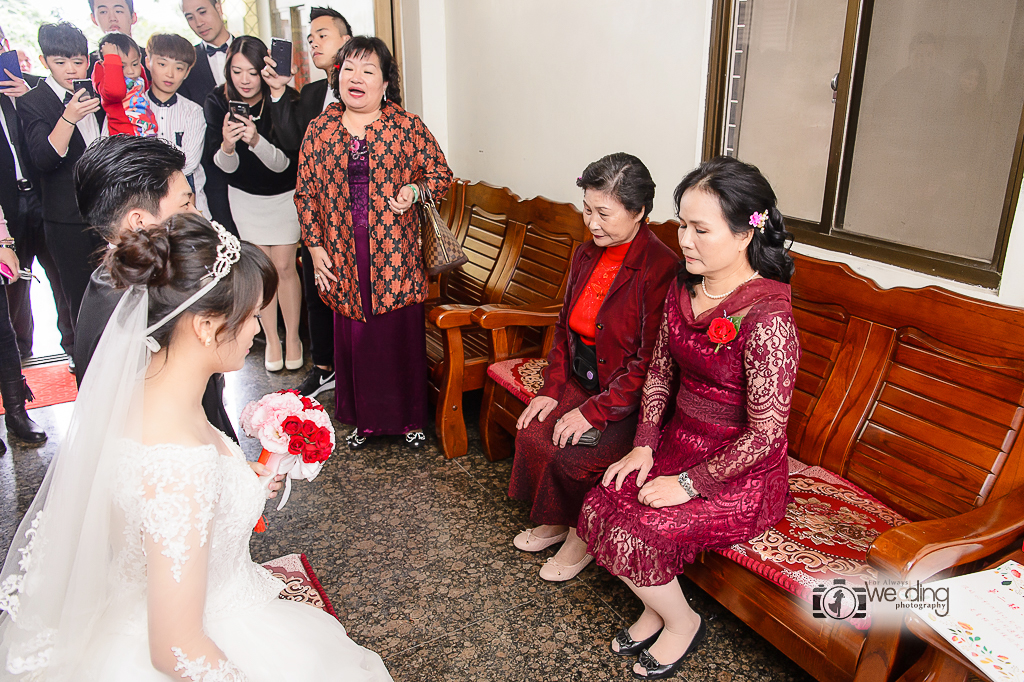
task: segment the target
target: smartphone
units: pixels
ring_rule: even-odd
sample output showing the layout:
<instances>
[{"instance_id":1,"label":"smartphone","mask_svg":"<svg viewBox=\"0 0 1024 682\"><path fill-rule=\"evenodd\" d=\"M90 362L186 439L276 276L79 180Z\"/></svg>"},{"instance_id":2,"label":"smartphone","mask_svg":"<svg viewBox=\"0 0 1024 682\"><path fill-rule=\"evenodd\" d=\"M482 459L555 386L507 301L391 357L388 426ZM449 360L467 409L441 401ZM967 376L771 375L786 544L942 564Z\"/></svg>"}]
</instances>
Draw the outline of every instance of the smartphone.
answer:
<instances>
[{"instance_id":1,"label":"smartphone","mask_svg":"<svg viewBox=\"0 0 1024 682\"><path fill-rule=\"evenodd\" d=\"M10 71L14 75L19 78L24 78L20 66L20 62L16 51L12 50L0 53L0 82L7 82L10 80L7 75L6 71Z\"/></svg>"},{"instance_id":2,"label":"smartphone","mask_svg":"<svg viewBox=\"0 0 1024 682\"><path fill-rule=\"evenodd\" d=\"M243 122L248 121L250 114L250 108L247 103L239 101L230 101L229 104L230 119L237 122Z\"/></svg>"},{"instance_id":3,"label":"smartphone","mask_svg":"<svg viewBox=\"0 0 1024 682\"><path fill-rule=\"evenodd\" d=\"M88 97L93 98L97 97L92 81L89 79L76 79L72 81L73 85L73 90L76 92L80 90L86 90Z\"/></svg>"},{"instance_id":4,"label":"smartphone","mask_svg":"<svg viewBox=\"0 0 1024 682\"><path fill-rule=\"evenodd\" d=\"M275 70L278 75L287 76L291 76L292 60L292 53L293 49L291 41L281 39L273 38L271 44L270 57L275 61L276 65Z\"/></svg>"}]
</instances>

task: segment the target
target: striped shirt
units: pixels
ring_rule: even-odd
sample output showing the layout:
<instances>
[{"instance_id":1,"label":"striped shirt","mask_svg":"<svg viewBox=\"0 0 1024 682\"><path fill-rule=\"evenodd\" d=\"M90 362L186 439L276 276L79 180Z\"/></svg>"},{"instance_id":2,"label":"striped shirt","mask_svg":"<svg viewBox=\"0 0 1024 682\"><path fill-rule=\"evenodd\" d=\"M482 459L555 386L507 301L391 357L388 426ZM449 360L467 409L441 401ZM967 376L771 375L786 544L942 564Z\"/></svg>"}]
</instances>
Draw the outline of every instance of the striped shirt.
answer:
<instances>
[{"instance_id":1,"label":"striped shirt","mask_svg":"<svg viewBox=\"0 0 1024 682\"><path fill-rule=\"evenodd\" d=\"M158 100L151 89L147 94L157 125L157 136L185 153L186 159L183 173L190 178L194 189L196 206L206 217L210 216L203 187L205 183L205 177L201 164L204 149L206 124L203 108L199 105L184 97L173 95L165 103Z\"/></svg>"}]
</instances>

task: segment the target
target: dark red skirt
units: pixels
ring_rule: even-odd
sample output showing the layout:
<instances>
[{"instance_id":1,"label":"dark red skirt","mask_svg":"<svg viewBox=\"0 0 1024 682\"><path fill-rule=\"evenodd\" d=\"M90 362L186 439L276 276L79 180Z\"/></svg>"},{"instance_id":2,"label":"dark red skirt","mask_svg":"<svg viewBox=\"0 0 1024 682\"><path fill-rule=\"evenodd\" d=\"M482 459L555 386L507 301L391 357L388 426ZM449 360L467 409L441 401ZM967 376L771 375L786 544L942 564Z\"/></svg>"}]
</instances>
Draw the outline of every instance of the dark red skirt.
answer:
<instances>
[{"instance_id":1,"label":"dark red skirt","mask_svg":"<svg viewBox=\"0 0 1024 682\"><path fill-rule=\"evenodd\" d=\"M424 304L415 304L378 315L368 314L371 308L368 288L361 285L370 281L368 232L366 226L354 227L361 302L367 317L365 323L335 313L336 418L342 423L355 425L362 435L396 435L423 428L427 424L428 406L428 371L426 355Z\"/></svg>"},{"instance_id":2,"label":"dark red skirt","mask_svg":"<svg viewBox=\"0 0 1024 682\"><path fill-rule=\"evenodd\" d=\"M589 447L567 445L561 449L551 443L556 419L583 404L591 395L570 378L556 407L542 423L534 419L527 428L516 433L515 454L509 492L510 497L531 504L530 519L537 524L576 526L583 500L611 464L619 460L631 450L639 413L634 413L622 421L608 423L597 446Z\"/></svg>"}]
</instances>

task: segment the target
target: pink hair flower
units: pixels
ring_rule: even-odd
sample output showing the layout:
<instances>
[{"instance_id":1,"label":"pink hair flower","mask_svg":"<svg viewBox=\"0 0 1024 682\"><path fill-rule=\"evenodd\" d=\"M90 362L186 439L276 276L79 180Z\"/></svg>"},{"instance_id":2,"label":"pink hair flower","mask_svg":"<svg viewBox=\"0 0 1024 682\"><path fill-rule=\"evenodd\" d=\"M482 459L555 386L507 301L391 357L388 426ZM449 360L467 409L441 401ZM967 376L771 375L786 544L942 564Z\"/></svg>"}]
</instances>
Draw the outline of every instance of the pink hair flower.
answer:
<instances>
[{"instance_id":1,"label":"pink hair flower","mask_svg":"<svg viewBox=\"0 0 1024 682\"><path fill-rule=\"evenodd\" d=\"M768 220L768 210L761 212L756 212L752 213L749 220L749 224L753 227L762 231L763 232Z\"/></svg>"}]
</instances>

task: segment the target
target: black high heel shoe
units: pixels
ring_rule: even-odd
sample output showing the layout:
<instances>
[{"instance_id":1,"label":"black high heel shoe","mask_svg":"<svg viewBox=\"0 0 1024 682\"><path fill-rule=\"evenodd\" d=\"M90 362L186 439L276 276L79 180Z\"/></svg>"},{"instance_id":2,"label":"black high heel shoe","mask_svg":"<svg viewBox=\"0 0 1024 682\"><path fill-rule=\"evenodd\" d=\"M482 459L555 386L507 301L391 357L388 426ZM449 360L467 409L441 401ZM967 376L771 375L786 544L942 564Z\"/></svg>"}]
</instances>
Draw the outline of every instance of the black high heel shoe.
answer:
<instances>
[{"instance_id":1,"label":"black high heel shoe","mask_svg":"<svg viewBox=\"0 0 1024 682\"><path fill-rule=\"evenodd\" d=\"M706 625L703 618L699 627L687 649L678 660L670 664L661 664L652 656L646 648L642 650L638 658L638 663L644 668L646 675L639 674L634 669L632 673L634 678L651 680L668 678L673 676L692 652L694 652L706 636Z\"/></svg>"},{"instance_id":2,"label":"black high heel shoe","mask_svg":"<svg viewBox=\"0 0 1024 682\"><path fill-rule=\"evenodd\" d=\"M359 434L357 429L354 429L351 433L346 436L346 442L349 449L354 451L362 449L367 446L368 439L367 437Z\"/></svg>"},{"instance_id":3,"label":"black high heel shoe","mask_svg":"<svg viewBox=\"0 0 1024 682\"><path fill-rule=\"evenodd\" d=\"M653 644L662 631L662 628L645 640L637 641L632 639L627 628L622 628L613 640L619 644L619 649L615 650L609 643L609 647L613 654L620 656L635 656Z\"/></svg>"}]
</instances>

